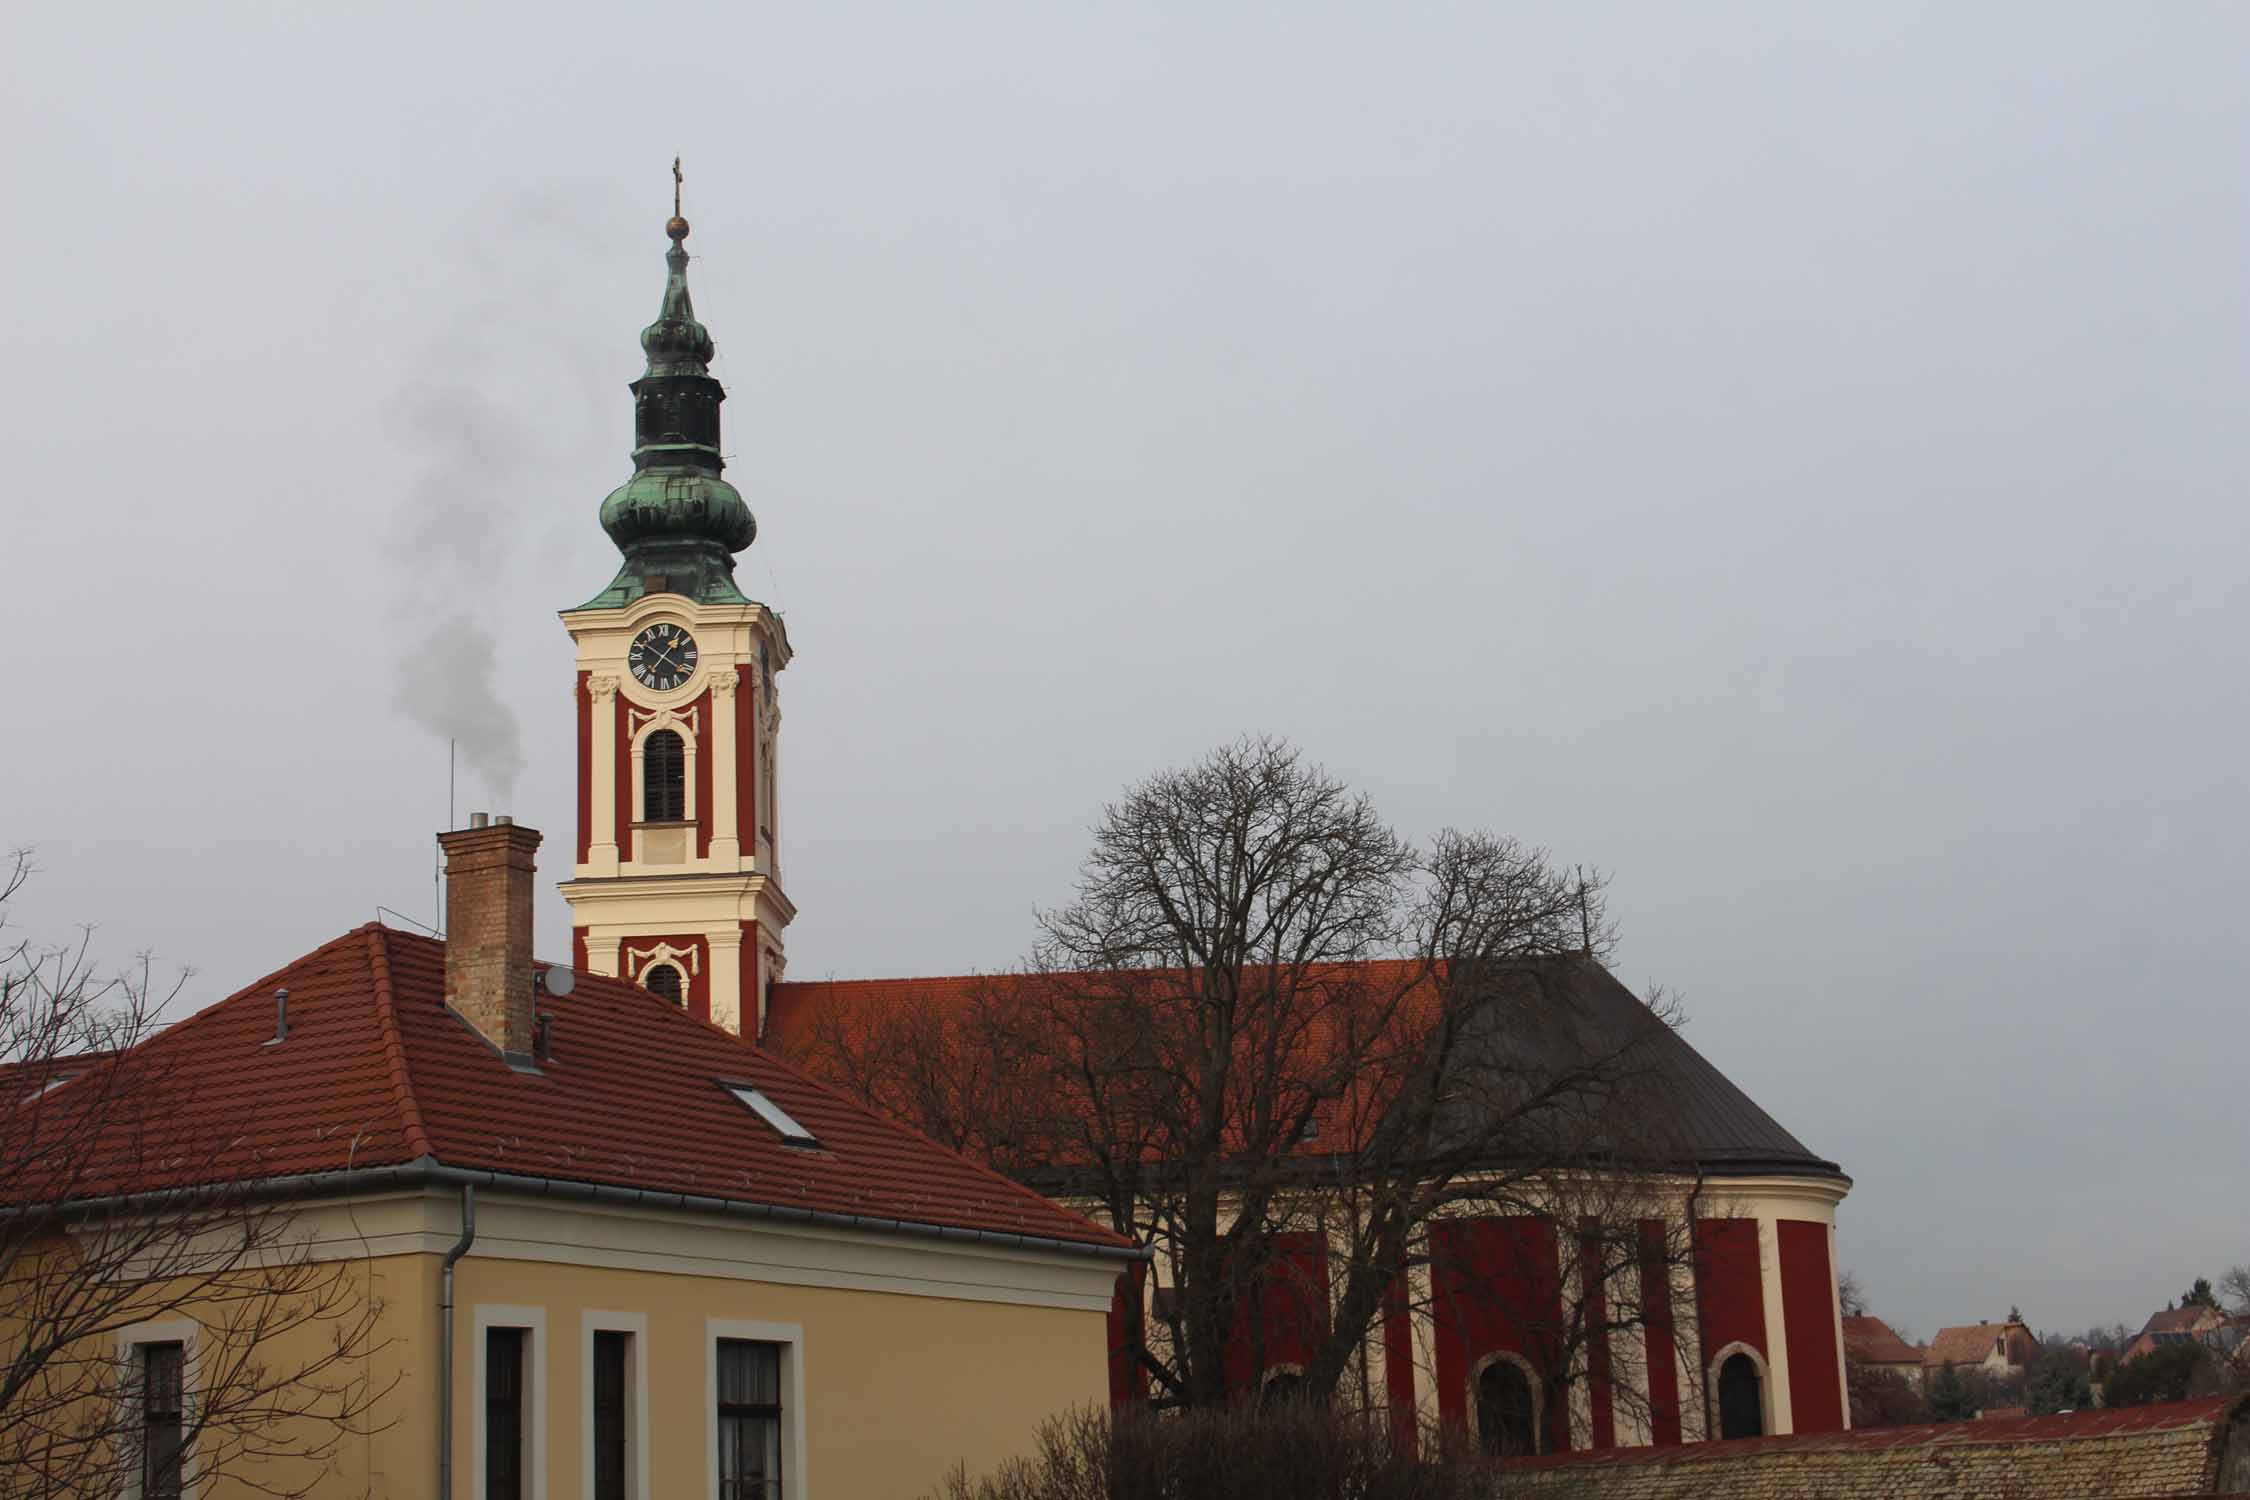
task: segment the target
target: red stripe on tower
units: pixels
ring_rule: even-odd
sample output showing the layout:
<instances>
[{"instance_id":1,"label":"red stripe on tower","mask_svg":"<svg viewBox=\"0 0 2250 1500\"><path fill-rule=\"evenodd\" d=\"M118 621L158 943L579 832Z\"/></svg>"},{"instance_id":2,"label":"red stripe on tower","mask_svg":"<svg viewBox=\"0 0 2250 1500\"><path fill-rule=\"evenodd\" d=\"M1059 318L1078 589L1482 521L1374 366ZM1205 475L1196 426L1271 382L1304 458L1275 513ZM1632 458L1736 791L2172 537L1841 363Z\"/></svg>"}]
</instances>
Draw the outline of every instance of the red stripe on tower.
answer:
<instances>
[{"instance_id":1,"label":"red stripe on tower","mask_svg":"<svg viewBox=\"0 0 2250 1500\"><path fill-rule=\"evenodd\" d=\"M615 823L620 860L631 860L634 855L631 712L627 701L620 695L615 716Z\"/></svg>"},{"instance_id":2,"label":"red stripe on tower","mask_svg":"<svg viewBox=\"0 0 2250 1500\"><path fill-rule=\"evenodd\" d=\"M716 706L716 697L707 688L692 704L680 711L683 716L692 716L695 727L697 753L696 782L696 858L708 858L713 826L713 750L715 731L711 716Z\"/></svg>"},{"instance_id":3,"label":"red stripe on tower","mask_svg":"<svg viewBox=\"0 0 2250 1500\"><path fill-rule=\"evenodd\" d=\"M737 665L738 685L733 700L736 719L735 733L737 833L742 849L754 857L757 851L758 808L756 803L754 766L756 751L754 728L757 718L755 699L757 678L750 662Z\"/></svg>"},{"instance_id":4,"label":"red stripe on tower","mask_svg":"<svg viewBox=\"0 0 2250 1500\"><path fill-rule=\"evenodd\" d=\"M577 675L575 695L577 740L577 862L583 866L590 857L591 820L593 804L591 782L591 755L593 743L593 714L589 671L582 670Z\"/></svg>"}]
</instances>

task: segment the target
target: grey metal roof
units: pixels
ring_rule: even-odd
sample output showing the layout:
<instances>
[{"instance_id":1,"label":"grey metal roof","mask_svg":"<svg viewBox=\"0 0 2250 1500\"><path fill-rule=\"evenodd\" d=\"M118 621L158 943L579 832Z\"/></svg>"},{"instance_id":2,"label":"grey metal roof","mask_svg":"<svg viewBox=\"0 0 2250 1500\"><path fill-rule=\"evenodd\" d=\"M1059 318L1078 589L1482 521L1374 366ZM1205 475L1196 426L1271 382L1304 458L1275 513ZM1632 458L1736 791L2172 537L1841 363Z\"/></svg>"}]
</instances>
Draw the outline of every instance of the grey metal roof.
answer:
<instances>
[{"instance_id":1,"label":"grey metal roof","mask_svg":"<svg viewBox=\"0 0 2250 1500\"><path fill-rule=\"evenodd\" d=\"M1845 1178L1839 1164L1817 1155L1695 1049L1677 1027L1658 1020L1642 1000L1595 961L1572 958L1513 969L1525 982L1508 984L1505 1002L1480 1011L1474 1053L1479 1062L1529 1080L1592 1057L1630 1059L1608 1069L1619 1078L1618 1097L1634 1101L1638 1132L1617 1143L1622 1155L1655 1154L1719 1178L1777 1174Z\"/></svg>"}]
</instances>

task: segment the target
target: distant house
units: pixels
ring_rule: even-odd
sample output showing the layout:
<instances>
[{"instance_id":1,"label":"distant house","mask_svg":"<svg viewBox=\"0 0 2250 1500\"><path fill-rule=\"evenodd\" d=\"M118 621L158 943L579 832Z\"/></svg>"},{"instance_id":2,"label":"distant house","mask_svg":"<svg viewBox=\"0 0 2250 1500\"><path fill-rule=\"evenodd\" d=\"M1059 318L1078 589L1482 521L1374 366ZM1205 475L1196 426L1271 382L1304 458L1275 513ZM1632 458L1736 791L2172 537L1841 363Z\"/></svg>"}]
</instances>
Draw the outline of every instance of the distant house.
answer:
<instances>
[{"instance_id":1,"label":"distant house","mask_svg":"<svg viewBox=\"0 0 2250 1500\"><path fill-rule=\"evenodd\" d=\"M2199 1342L2230 1359L2239 1359L2250 1329L2250 1319L2230 1317L2216 1309L2193 1303L2152 1313L2139 1334L2122 1353L2119 1363L2128 1363L2166 1345Z\"/></svg>"},{"instance_id":2,"label":"distant house","mask_svg":"<svg viewBox=\"0 0 2250 1500\"><path fill-rule=\"evenodd\" d=\"M1923 1350L1907 1343L1884 1321L1872 1316L1847 1316L1842 1319L1842 1332L1847 1359L1851 1364L1886 1371L1918 1385L1924 1377Z\"/></svg>"},{"instance_id":3,"label":"distant house","mask_svg":"<svg viewBox=\"0 0 2250 1500\"><path fill-rule=\"evenodd\" d=\"M1921 1362L1926 1379L1947 1366L1959 1370L1979 1369L1996 1378L2016 1378L2025 1374L2040 1346L2029 1327L2017 1320L1946 1327L1939 1330L1922 1353Z\"/></svg>"}]
</instances>

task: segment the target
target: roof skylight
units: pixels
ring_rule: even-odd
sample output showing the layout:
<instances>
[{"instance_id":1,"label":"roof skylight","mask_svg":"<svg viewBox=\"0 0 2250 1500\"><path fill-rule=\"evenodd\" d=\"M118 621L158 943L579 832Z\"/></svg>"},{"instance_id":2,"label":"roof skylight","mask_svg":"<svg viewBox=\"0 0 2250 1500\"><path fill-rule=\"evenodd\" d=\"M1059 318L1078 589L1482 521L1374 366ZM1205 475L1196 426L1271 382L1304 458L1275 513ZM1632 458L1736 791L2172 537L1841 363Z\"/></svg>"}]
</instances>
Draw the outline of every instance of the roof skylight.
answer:
<instances>
[{"instance_id":1,"label":"roof skylight","mask_svg":"<svg viewBox=\"0 0 2250 1500\"><path fill-rule=\"evenodd\" d=\"M746 1084L722 1083L722 1088L771 1127L790 1145L804 1147L817 1147L819 1143L816 1137L775 1102L756 1088Z\"/></svg>"}]
</instances>

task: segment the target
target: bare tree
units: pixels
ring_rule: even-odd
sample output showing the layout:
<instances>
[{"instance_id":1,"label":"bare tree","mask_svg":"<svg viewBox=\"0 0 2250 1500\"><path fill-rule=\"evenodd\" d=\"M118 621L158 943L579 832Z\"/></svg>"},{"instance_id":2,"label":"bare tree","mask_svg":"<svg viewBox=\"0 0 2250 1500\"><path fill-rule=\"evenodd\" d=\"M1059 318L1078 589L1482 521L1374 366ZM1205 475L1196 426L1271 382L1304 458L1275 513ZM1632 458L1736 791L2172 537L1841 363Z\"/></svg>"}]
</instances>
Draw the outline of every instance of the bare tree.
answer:
<instances>
[{"instance_id":1,"label":"bare tree","mask_svg":"<svg viewBox=\"0 0 2250 1500\"><path fill-rule=\"evenodd\" d=\"M830 1079L1049 1194L1087 1205L1119 1231L1154 1243L1165 1287L1151 1314L1126 1297L1129 1354L1158 1406L1218 1403L1268 1370L1275 1304L1302 1310L1288 1337L1304 1358L1290 1376L1313 1394L1333 1395L1356 1373L1370 1331L1419 1284L1439 1220L1483 1213L1543 1220L1580 1274L1562 1277L1542 1316L1543 1381L1598 1376L1610 1333L1642 1323L1642 1264L1653 1254L1667 1277L1693 1253L1680 1210L1694 1171L1669 1138L1657 1044L1676 1018L1666 1001L1605 1003L1611 982L1593 966L1612 943L1600 875L1567 868L1509 838L1447 831L1418 850L1383 823L1371 803L1278 741L1252 738L1133 787L1098 820L1073 902L1045 914L1026 972L983 984L965 1007L825 1013L813 1022L800 1056ZM1657 1179L1672 1184L1662 1209L1649 1196Z\"/></svg>"},{"instance_id":2,"label":"bare tree","mask_svg":"<svg viewBox=\"0 0 2250 1500\"><path fill-rule=\"evenodd\" d=\"M98 973L88 932L70 947L40 948L19 935L0 954L0 1500L135 1493L154 1498L222 1478L272 1496L306 1494L337 1445L365 1425L387 1386L371 1373L380 1309L353 1262L317 1259L227 1134L182 1125L194 1080L176 1075L152 1041L179 986L159 991L146 958L122 976ZM174 1363L151 1362L120 1341L149 1323L193 1329ZM0 879L0 922L33 868L21 851Z\"/></svg>"}]
</instances>

